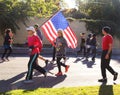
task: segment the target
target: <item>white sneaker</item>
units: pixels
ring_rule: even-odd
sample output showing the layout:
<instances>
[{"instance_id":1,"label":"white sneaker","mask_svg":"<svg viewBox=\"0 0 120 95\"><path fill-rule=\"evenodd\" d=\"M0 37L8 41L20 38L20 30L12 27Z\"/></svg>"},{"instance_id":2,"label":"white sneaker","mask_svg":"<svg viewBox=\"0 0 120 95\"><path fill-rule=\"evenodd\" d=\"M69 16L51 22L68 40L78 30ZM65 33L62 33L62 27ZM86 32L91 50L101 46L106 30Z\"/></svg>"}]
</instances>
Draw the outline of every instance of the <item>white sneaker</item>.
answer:
<instances>
[{"instance_id":1,"label":"white sneaker","mask_svg":"<svg viewBox=\"0 0 120 95\"><path fill-rule=\"evenodd\" d=\"M35 75L38 71L35 69L34 68L32 75Z\"/></svg>"},{"instance_id":2,"label":"white sneaker","mask_svg":"<svg viewBox=\"0 0 120 95\"><path fill-rule=\"evenodd\" d=\"M24 83L33 83L35 81L31 80L25 80Z\"/></svg>"}]
</instances>

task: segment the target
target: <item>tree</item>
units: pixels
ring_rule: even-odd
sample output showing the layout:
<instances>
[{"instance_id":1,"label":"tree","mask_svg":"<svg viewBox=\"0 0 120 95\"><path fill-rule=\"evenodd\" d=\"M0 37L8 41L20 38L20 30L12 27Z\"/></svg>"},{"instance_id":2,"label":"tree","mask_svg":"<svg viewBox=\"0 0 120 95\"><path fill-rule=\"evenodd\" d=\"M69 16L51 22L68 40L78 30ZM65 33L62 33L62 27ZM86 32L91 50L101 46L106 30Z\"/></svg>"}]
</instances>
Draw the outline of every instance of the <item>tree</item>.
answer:
<instances>
[{"instance_id":1,"label":"tree","mask_svg":"<svg viewBox=\"0 0 120 95\"><path fill-rule=\"evenodd\" d=\"M59 10L58 4L59 6L59 0L0 0L0 30L2 34L4 34L4 30L7 28L10 28L15 32L16 29L19 29L19 26L17 22L20 21L22 21L25 25L25 21L27 20L27 18L32 16L33 18L34 16L41 17L47 17L52 15L50 14L52 14L58 10Z\"/></svg>"},{"instance_id":2,"label":"tree","mask_svg":"<svg viewBox=\"0 0 120 95\"><path fill-rule=\"evenodd\" d=\"M86 21L88 30L95 31L99 32L104 25L108 25L109 26L113 28L111 29L115 30L111 33L114 35L120 38L118 35L119 32L120 34L120 27L119 29L120 23L120 0L86 0L88 1L82 4L80 3L82 5L79 5L79 10L81 11L89 17L85 19L87 19Z\"/></svg>"}]
</instances>

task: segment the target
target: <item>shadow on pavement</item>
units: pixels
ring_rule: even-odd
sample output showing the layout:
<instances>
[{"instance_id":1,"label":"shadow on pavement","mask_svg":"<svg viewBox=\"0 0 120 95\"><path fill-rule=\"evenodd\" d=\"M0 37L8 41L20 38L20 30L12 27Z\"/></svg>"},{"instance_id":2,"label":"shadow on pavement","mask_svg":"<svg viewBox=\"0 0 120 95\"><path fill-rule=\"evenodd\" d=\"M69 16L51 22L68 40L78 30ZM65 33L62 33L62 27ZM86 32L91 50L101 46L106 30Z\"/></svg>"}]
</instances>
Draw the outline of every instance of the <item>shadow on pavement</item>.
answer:
<instances>
[{"instance_id":1,"label":"shadow on pavement","mask_svg":"<svg viewBox=\"0 0 120 95\"><path fill-rule=\"evenodd\" d=\"M80 61L83 63L81 64L86 64L87 66L87 68L92 68L92 66L96 64L95 63L94 61L89 61L85 59L84 58L84 57L80 58L76 58L76 60L72 63L78 63Z\"/></svg>"},{"instance_id":2,"label":"shadow on pavement","mask_svg":"<svg viewBox=\"0 0 120 95\"><path fill-rule=\"evenodd\" d=\"M0 80L0 92L8 91L14 89L15 89L14 84L13 86L14 82L15 82L24 77L26 73L27 72L24 72L10 79L6 80Z\"/></svg>"},{"instance_id":3,"label":"shadow on pavement","mask_svg":"<svg viewBox=\"0 0 120 95\"><path fill-rule=\"evenodd\" d=\"M113 90L113 86L112 85L108 85L102 84L99 89L99 94L97 95L114 95Z\"/></svg>"},{"instance_id":4,"label":"shadow on pavement","mask_svg":"<svg viewBox=\"0 0 120 95\"><path fill-rule=\"evenodd\" d=\"M5 61L0 61L0 63L3 63Z\"/></svg>"},{"instance_id":5,"label":"shadow on pavement","mask_svg":"<svg viewBox=\"0 0 120 95\"><path fill-rule=\"evenodd\" d=\"M96 64L95 63L94 61L83 60L82 63L85 64L86 64L87 68L93 68L91 67Z\"/></svg>"},{"instance_id":6,"label":"shadow on pavement","mask_svg":"<svg viewBox=\"0 0 120 95\"><path fill-rule=\"evenodd\" d=\"M72 63L77 63L83 59L85 58L83 57L81 58L76 58L76 60Z\"/></svg>"},{"instance_id":7,"label":"shadow on pavement","mask_svg":"<svg viewBox=\"0 0 120 95\"><path fill-rule=\"evenodd\" d=\"M23 79L21 78L24 78L27 72L24 72L7 80L0 80L0 92L4 92L17 89L18 89L33 90L39 88L50 88L58 84L63 81L64 81L67 76L65 75L57 77L53 75L45 77L40 74L42 73L36 72L37 73L33 76L33 80L34 82L29 84L25 84ZM48 64L47 69L48 71L52 70L55 66L55 64Z\"/></svg>"},{"instance_id":8,"label":"shadow on pavement","mask_svg":"<svg viewBox=\"0 0 120 95\"><path fill-rule=\"evenodd\" d=\"M43 67L47 72L53 75L53 73L49 70L53 70L56 66L56 64L53 64L52 63L48 64L48 65ZM37 71L37 73L36 71L34 75L37 76L41 74Z\"/></svg>"},{"instance_id":9,"label":"shadow on pavement","mask_svg":"<svg viewBox=\"0 0 120 95\"><path fill-rule=\"evenodd\" d=\"M22 80L21 82L21 85L18 86L17 89L22 89L29 90L33 90L39 88L51 88L56 85L63 81L64 81L67 76L65 75L57 77L53 76L47 76L46 78L42 77L37 77L33 78L33 80L34 82L30 84L24 84ZM18 83L14 85L20 84Z\"/></svg>"}]
</instances>

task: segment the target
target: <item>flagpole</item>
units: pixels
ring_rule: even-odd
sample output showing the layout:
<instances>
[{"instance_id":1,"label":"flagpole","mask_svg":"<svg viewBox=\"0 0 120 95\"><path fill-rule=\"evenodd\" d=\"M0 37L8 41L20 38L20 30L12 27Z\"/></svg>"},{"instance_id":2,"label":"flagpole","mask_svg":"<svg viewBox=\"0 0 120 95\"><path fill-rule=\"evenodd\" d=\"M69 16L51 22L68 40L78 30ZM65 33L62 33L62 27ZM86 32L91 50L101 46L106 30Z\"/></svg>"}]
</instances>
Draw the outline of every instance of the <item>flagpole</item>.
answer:
<instances>
[{"instance_id":1,"label":"flagpole","mask_svg":"<svg viewBox=\"0 0 120 95\"><path fill-rule=\"evenodd\" d=\"M63 9L61 9L56 12L50 17L49 18L48 20L44 22L41 26L39 26L40 29L42 25L46 23L47 21L53 17Z\"/></svg>"}]
</instances>

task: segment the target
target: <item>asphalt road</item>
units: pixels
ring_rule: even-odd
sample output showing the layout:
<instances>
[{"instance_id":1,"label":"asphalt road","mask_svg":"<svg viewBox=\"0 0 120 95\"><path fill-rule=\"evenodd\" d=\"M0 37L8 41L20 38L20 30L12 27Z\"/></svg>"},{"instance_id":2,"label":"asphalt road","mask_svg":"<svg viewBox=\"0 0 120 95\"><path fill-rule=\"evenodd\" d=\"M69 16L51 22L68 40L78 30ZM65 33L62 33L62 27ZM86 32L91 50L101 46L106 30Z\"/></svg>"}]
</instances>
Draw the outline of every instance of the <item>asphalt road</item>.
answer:
<instances>
[{"instance_id":1,"label":"asphalt road","mask_svg":"<svg viewBox=\"0 0 120 95\"><path fill-rule=\"evenodd\" d=\"M80 57L75 57L73 56L68 58L66 64L70 65L69 71L66 73L64 72L65 70L63 67L62 70L64 74L63 76L56 77L54 74L56 74L58 70L56 64L56 63L48 65L47 70L53 73L53 74L49 73L48 73L46 78L44 78L44 76L38 72L37 71L33 77L34 83L28 84L24 84L23 82L25 78L27 70L27 65L29 58L28 56L18 56L14 55L14 57L10 57L10 61L0 62L0 92L8 91L11 90L16 89L20 89L33 90L39 88L51 88L68 87L87 86L100 85L102 84L97 81L101 78L100 63L100 56L97 57L95 62L92 62L90 57L88 62L84 58ZM111 65L115 71L117 71L120 75L120 57L118 56L113 56L112 60L111 61ZM117 81L113 82L113 76L108 72L107 71L108 81L106 85L109 85L120 84L120 78L119 75ZM45 63L41 60L39 60L39 65L43 67L45 66ZM46 58L50 60L51 60L51 57L44 57ZM47 56L46 54L45 56Z\"/></svg>"}]
</instances>

